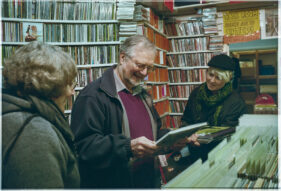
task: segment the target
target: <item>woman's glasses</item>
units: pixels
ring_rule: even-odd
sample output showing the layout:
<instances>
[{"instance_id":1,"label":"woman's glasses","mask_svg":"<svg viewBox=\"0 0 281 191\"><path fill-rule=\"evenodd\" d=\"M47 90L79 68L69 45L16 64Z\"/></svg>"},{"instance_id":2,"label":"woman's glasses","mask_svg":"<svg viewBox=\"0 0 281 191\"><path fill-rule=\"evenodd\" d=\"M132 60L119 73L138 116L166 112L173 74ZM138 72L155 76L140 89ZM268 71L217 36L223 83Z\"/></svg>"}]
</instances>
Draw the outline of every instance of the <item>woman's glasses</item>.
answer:
<instances>
[{"instance_id":1,"label":"woman's glasses","mask_svg":"<svg viewBox=\"0 0 281 191\"><path fill-rule=\"evenodd\" d=\"M74 81L71 86L72 90L74 90L77 85L77 83L78 82Z\"/></svg>"}]
</instances>

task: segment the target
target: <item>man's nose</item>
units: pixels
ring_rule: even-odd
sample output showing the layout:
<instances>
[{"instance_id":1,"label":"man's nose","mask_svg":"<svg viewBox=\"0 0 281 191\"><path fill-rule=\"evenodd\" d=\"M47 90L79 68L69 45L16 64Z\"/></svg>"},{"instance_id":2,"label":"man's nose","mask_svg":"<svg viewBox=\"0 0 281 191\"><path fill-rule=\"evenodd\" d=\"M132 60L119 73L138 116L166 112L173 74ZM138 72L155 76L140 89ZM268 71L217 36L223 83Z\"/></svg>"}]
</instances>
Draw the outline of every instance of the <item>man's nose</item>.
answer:
<instances>
[{"instance_id":1,"label":"man's nose","mask_svg":"<svg viewBox=\"0 0 281 191\"><path fill-rule=\"evenodd\" d=\"M144 76L146 76L148 73L146 66L144 69L140 70L140 73Z\"/></svg>"}]
</instances>

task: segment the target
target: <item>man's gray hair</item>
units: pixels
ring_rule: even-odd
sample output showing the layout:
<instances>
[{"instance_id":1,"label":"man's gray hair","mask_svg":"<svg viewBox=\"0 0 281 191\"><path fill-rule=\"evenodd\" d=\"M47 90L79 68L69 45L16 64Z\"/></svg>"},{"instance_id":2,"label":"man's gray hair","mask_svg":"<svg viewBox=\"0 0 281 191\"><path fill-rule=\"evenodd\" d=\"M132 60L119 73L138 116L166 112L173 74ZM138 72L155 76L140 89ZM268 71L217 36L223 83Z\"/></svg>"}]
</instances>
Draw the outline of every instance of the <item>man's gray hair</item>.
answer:
<instances>
[{"instance_id":1,"label":"man's gray hair","mask_svg":"<svg viewBox=\"0 0 281 191\"><path fill-rule=\"evenodd\" d=\"M73 59L72 59L70 55L61 50L61 48L54 46L45 44L40 42L35 41L28 44L17 49L14 54L8 59L4 61L4 65L3 72L5 86L26 95L31 94L37 96L42 96L46 98L56 98L61 96L65 94L67 85L72 85L73 82L77 74L77 69Z\"/></svg>"},{"instance_id":2,"label":"man's gray hair","mask_svg":"<svg viewBox=\"0 0 281 191\"><path fill-rule=\"evenodd\" d=\"M121 44L119 53L123 53L133 58L134 54L135 47L139 47L139 46L145 49L145 50L152 51L156 54L156 48L154 44L146 37L142 35L135 35L126 39L123 44Z\"/></svg>"}]
</instances>

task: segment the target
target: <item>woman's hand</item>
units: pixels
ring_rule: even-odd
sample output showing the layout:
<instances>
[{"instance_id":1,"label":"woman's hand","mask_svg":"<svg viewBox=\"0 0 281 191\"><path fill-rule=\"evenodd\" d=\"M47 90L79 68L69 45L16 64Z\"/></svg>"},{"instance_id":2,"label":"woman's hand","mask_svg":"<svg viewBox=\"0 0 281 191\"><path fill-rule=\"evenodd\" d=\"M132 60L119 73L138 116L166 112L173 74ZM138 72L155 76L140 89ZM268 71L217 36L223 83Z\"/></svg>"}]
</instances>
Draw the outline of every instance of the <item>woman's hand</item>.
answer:
<instances>
[{"instance_id":1,"label":"woman's hand","mask_svg":"<svg viewBox=\"0 0 281 191\"><path fill-rule=\"evenodd\" d=\"M195 134L191 135L191 136L187 138L187 143L188 143L195 146L200 146L200 144L197 139L198 139L198 135L196 134Z\"/></svg>"}]
</instances>

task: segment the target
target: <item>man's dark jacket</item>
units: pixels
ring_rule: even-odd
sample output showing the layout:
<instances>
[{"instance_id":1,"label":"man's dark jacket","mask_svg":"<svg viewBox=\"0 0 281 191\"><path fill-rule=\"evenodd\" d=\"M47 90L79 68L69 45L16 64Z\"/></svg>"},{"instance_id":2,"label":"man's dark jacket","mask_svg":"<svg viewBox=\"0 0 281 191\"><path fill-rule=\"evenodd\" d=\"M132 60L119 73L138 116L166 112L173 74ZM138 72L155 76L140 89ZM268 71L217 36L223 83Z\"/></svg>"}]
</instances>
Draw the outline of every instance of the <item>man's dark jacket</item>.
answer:
<instances>
[{"instance_id":1,"label":"man's dark jacket","mask_svg":"<svg viewBox=\"0 0 281 191\"><path fill-rule=\"evenodd\" d=\"M78 147L81 181L81 186L85 188L132 188L129 164L132 153L130 145L130 139L122 134L123 116L123 109L117 93L114 78L113 67L104 72L102 77L91 83L82 90L76 100L72 111L71 128L75 136L75 139ZM152 105L152 98L144 91L143 93L147 99L145 99L147 104L150 108L152 114L157 123L157 129L161 128L161 121L158 114Z\"/></svg>"}]
</instances>

